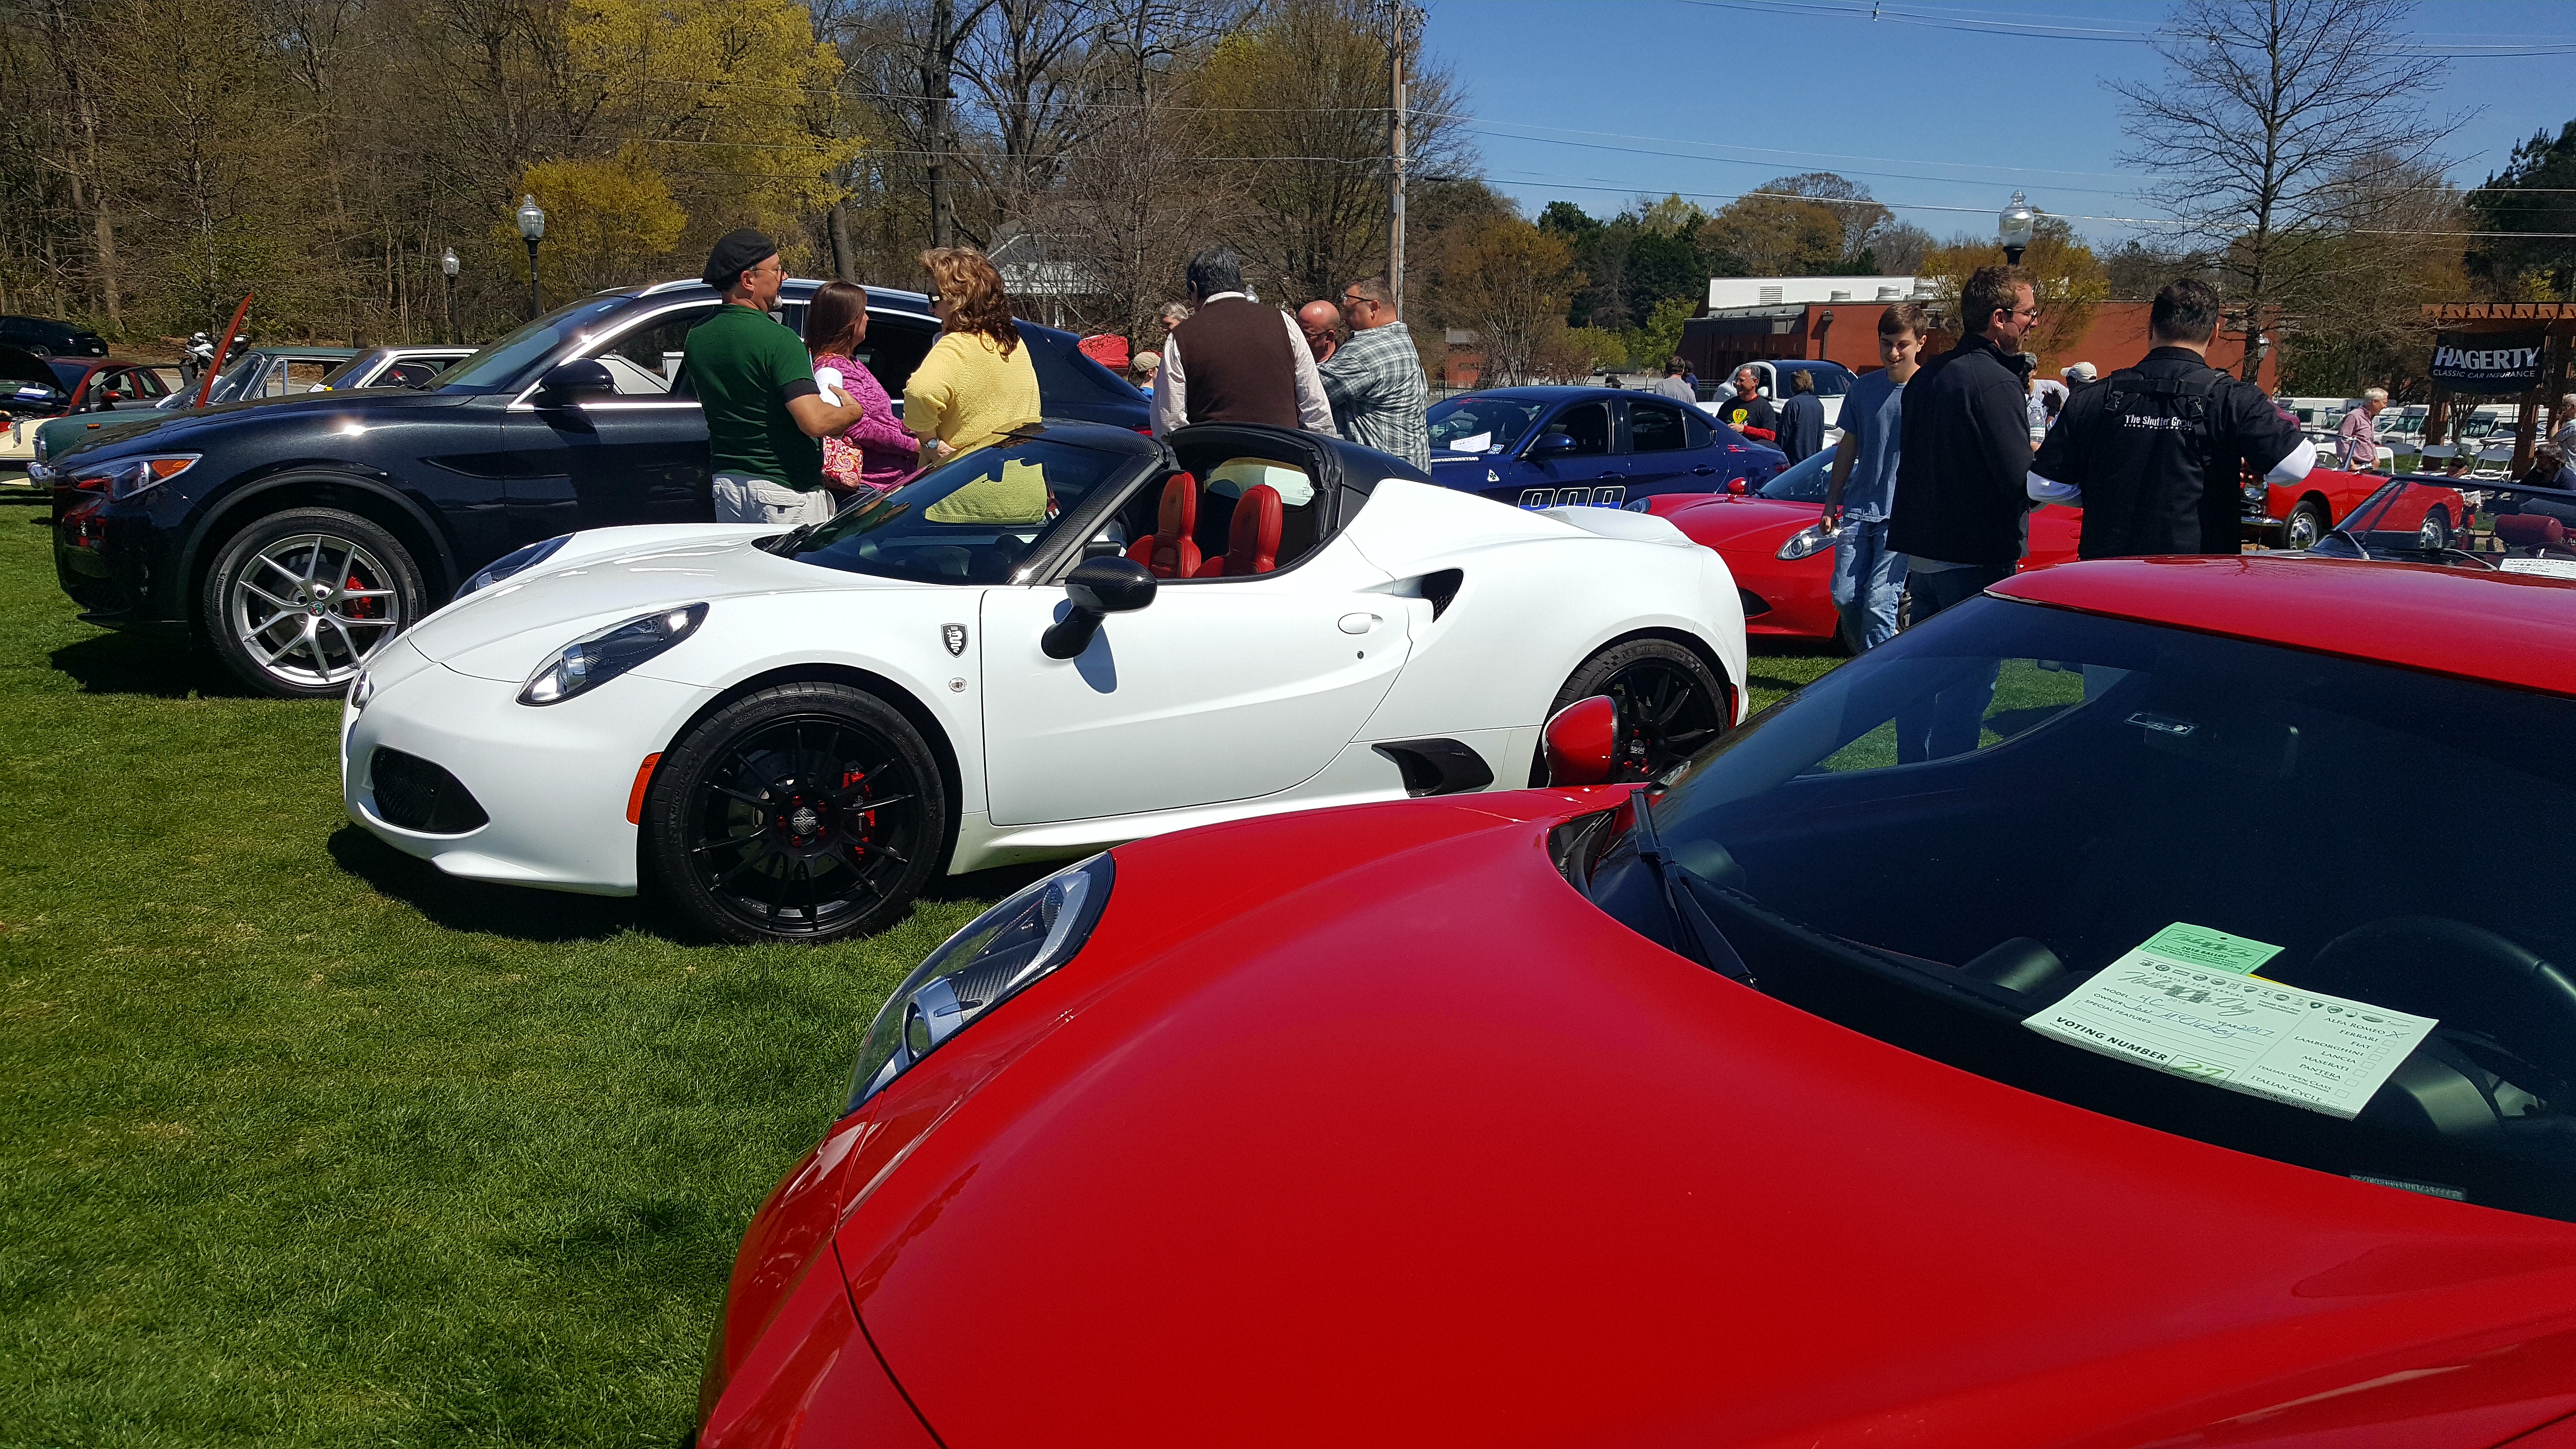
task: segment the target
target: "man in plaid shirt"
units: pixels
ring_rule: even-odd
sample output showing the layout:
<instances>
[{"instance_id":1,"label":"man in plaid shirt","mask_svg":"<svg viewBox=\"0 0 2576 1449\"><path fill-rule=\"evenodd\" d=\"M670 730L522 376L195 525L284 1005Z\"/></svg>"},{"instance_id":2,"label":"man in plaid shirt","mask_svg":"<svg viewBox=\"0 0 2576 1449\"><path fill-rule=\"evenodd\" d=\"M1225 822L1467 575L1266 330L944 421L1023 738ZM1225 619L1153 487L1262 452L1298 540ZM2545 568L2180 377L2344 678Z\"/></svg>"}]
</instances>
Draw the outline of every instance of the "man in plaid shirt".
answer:
<instances>
[{"instance_id":1,"label":"man in plaid shirt","mask_svg":"<svg viewBox=\"0 0 2576 1449\"><path fill-rule=\"evenodd\" d=\"M1382 277L1352 283L1341 296L1341 306L1352 328L1352 336L1318 368L1337 428L1347 439L1403 459L1427 472L1431 463L1426 421L1427 383L1409 331L1397 318L1389 287Z\"/></svg>"}]
</instances>

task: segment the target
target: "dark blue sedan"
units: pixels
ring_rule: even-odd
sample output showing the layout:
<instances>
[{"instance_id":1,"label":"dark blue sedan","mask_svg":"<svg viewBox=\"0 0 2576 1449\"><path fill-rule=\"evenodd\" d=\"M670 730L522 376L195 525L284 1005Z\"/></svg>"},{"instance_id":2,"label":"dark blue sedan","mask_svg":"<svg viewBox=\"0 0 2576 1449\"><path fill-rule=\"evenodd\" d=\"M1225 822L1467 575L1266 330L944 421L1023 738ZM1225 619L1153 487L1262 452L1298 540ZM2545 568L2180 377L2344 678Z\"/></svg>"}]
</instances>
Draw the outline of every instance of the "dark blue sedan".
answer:
<instances>
[{"instance_id":1,"label":"dark blue sedan","mask_svg":"<svg viewBox=\"0 0 2576 1449\"><path fill-rule=\"evenodd\" d=\"M1755 489L1787 464L1783 452L1747 439L1696 408L1648 393L1578 386L1530 386L1483 390L1443 400L1427 410L1435 482L1526 508L1591 505L1613 507L1662 494L1723 492L1734 478Z\"/></svg>"}]
</instances>

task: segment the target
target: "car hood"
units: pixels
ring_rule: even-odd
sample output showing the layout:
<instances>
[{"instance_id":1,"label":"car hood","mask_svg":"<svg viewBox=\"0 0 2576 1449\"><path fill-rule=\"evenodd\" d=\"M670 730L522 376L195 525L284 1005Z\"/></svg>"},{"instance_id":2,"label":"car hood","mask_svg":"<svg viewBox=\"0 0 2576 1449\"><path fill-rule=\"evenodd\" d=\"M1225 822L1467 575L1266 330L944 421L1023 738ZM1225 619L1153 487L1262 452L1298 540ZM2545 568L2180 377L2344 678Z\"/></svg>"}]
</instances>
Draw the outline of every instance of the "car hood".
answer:
<instances>
[{"instance_id":1,"label":"car hood","mask_svg":"<svg viewBox=\"0 0 2576 1449\"><path fill-rule=\"evenodd\" d=\"M2576 1228L2295 1169L2122 1123L1978 1078L1829 1024L1686 962L1620 926L1570 889L1545 851L1548 826L1607 801L1536 791L1281 817L1122 846L1106 915L1081 955L927 1061L869 1108L837 1250L871 1341L944 1444L1302 1445L1350 1439L1432 1445L2129 1445L2207 1431L2192 1443L2331 1442L2355 1425L2406 1425L2377 1444L2487 1445L2576 1408Z\"/></svg>"},{"instance_id":2,"label":"car hood","mask_svg":"<svg viewBox=\"0 0 2576 1449\"><path fill-rule=\"evenodd\" d=\"M1668 520L1694 541L1713 548L1772 548L1784 536L1816 523L1822 515L1821 505L1768 499L1757 496L1715 495L1666 515Z\"/></svg>"},{"instance_id":3,"label":"car hood","mask_svg":"<svg viewBox=\"0 0 2576 1449\"><path fill-rule=\"evenodd\" d=\"M111 414L112 420L97 424L97 430L77 433L78 441L56 459L148 437L151 447L182 447L201 451L246 413L255 413L262 421L283 421L318 413L355 422L384 415L386 409L416 410L453 408L469 402L476 394L389 390L385 392L301 394L291 397L242 400L198 408Z\"/></svg>"},{"instance_id":4,"label":"car hood","mask_svg":"<svg viewBox=\"0 0 2576 1449\"><path fill-rule=\"evenodd\" d=\"M502 580L437 611L402 636L429 659L481 677L523 679L544 655L594 628L669 606L751 595L811 590L956 588L847 573L779 557L755 547L753 541L778 535L777 527L753 525L655 525L579 532L538 568Z\"/></svg>"}]
</instances>

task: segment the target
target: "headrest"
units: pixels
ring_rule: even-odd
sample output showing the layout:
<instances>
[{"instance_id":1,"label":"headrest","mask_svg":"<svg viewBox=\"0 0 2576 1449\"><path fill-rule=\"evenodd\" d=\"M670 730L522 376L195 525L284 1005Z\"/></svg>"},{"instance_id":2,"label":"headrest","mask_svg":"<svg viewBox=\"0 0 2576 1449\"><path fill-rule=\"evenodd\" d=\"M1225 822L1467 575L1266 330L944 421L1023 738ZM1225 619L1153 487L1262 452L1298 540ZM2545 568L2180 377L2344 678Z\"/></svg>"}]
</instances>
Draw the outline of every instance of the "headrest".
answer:
<instances>
[{"instance_id":1,"label":"headrest","mask_svg":"<svg viewBox=\"0 0 2576 1449\"><path fill-rule=\"evenodd\" d=\"M1278 493L1266 485L1255 485L1245 492L1237 506L1230 525L1225 571L1228 577L1267 572L1273 570L1283 523L1282 501Z\"/></svg>"},{"instance_id":2,"label":"headrest","mask_svg":"<svg viewBox=\"0 0 2576 1449\"><path fill-rule=\"evenodd\" d=\"M2566 532L2561 521L2555 517L2545 515L2513 514L2498 516L2495 520L2496 536L2509 544L2528 546L2542 546L2563 542Z\"/></svg>"},{"instance_id":3,"label":"headrest","mask_svg":"<svg viewBox=\"0 0 2576 1449\"><path fill-rule=\"evenodd\" d=\"M1193 476L1187 472L1178 472L1167 477L1159 503L1157 537L1187 536L1195 528L1198 500L1198 486Z\"/></svg>"}]
</instances>

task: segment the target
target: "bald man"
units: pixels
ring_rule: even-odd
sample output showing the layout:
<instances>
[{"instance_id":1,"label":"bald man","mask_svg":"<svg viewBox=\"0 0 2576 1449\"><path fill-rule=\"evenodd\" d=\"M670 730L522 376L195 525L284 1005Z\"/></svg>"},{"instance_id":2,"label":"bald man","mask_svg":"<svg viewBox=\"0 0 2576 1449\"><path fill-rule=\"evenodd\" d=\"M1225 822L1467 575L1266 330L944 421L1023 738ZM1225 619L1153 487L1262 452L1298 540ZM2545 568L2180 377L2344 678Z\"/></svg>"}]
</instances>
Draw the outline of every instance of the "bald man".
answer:
<instances>
[{"instance_id":1,"label":"bald man","mask_svg":"<svg viewBox=\"0 0 2576 1449\"><path fill-rule=\"evenodd\" d=\"M1297 320L1318 365L1330 358L1338 348L1337 331L1343 321L1340 309L1332 302L1320 299L1309 303L1298 311Z\"/></svg>"}]
</instances>

